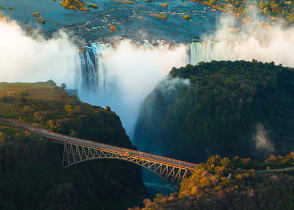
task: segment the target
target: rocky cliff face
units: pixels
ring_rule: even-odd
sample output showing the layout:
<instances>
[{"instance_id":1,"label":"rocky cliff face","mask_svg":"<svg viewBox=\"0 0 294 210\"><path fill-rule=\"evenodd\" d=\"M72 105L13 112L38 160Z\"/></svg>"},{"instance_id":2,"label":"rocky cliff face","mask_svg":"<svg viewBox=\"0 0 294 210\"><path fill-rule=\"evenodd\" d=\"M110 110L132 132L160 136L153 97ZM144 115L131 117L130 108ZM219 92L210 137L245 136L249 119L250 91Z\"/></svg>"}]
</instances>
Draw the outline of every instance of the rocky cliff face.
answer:
<instances>
[{"instance_id":1,"label":"rocky cliff face","mask_svg":"<svg viewBox=\"0 0 294 210\"><path fill-rule=\"evenodd\" d=\"M293 69L276 66L272 63L247 62L243 61L229 62L218 62L214 61L210 63L201 63L196 66L189 65L185 67L172 70L168 78L157 85L153 92L149 95L143 104L136 128L135 137L135 144L142 150L157 153L179 159L196 162L205 160L212 155L217 154L231 157L235 155L246 157L263 158L272 153L283 154L290 152L294 146L293 140L294 134L292 127L294 126L293 119L294 113L292 108L294 104L294 76Z\"/></svg>"},{"instance_id":2,"label":"rocky cliff face","mask_svg":"<svg viewBox=\"0 0 294 210\"><path fill-rule=\"evenodd\" d=\"M61 166L63 151L62 145L54 144L43 138L22 130L0 125L0 209L125 209L129 206L140 204L142 199L146 194L145 186L142 181L141 169L134 165L117 160L92 160L64 169ZM64 134L134 149L125 132L118 116L109 108L105 109L82 103L74 96L68 96L64 90L50 83L22 84L14 84L0 83L0 116L4 118L16 118Z\"/></svg>"}]
</instances>

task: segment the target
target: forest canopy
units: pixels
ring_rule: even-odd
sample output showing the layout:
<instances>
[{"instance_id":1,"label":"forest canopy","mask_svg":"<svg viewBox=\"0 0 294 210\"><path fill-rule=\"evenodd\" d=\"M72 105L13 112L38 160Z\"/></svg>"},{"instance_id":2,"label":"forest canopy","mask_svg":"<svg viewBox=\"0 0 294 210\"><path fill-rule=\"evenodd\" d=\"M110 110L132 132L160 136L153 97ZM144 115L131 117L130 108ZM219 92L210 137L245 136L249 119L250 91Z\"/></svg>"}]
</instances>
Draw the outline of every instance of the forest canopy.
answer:
<instances>
[{"instance_id":1,"label":"forest canopy","mask_svg":"<svg viewBox=\"0 0 294 210\"><path fill-rule=\"evenodd\" d=\"M282 154L289 153L294 147L294 120L294 74L293 69L275 65L274 63L263 63L253 60L252 62L240 61L213 61L209 63L201 63L195 66L189 65L185 67L172 69L167 79L161 82L146 99L142 107L136 128L135 139L139 149L193 162L205 161L209 156L217 154L230 157L237 155L242 157L263 158L271 154ZM168 84L173 87L166 88Z\"/></svg>"}]
</instances>

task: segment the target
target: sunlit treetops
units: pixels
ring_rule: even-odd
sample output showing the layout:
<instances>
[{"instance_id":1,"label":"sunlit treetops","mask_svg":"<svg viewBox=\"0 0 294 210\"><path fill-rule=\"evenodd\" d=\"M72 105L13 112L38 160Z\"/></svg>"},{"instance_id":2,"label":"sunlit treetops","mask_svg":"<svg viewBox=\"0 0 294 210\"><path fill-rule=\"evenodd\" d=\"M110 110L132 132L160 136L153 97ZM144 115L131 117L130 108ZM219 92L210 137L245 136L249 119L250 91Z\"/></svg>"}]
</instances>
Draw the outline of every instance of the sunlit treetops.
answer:
<instances>
[{"instance_id":1,"label":"sunlit treetops","mask_svg":"<svg viewBox=\"0 0 294 210\"><path fill-rule=\"evenodd\" d=\"M232 209L247 209L248 206L253 209L257 209L263 207L262 209L267 209L274 206L278 209L289 209L293 203L289 198L294 195L292 190L294 178L292 174L270 173L266 171L271 169L273 160L277 164L274 168L282 168L294 163L294 153L290 153L289 155L276 157L272 156L265 161L261 162L252 160L248 158L241 158L238 156L231 158L222 158L218 155L212 156L204 163L198 164L194 170L192 175L181 183L181 187L179 191L168 196L157 194L154 200L144 199L145 209L228 209L229 206ZM282 201L277 203L277 200Z\"/></svg>"},{"instance_id":2,"label":"sunlit treetops","mask_svg":"<svg viewBox=\"0 0 294 210\"><path fill-rule=\"evenodd\" d=\"M63 8L74 10L89 11L89 9L87 7L90 7L96 9L99 7L94 3L90 3L86 6L86 5L83 0L63 0L59 2L61 6L65 7Z\"/></svg>"},{"instance_id":3,"label":"sunlit treetops","mask_svg":"<svg viewBox=\"0 0 294 210\"><path fill-rule=\"evenodd\" d=\"M248 15L249 10L253 7L254 9L256 5L258 10L259 9L261 14L270 17L270 19L274 21L280 18L284 19L290 23L294 22L294 0L259 0L255 1L249 0L221 0L223 1L215 0L189 0L195 2L204 4L219 10L233 14L239 17L243 17Z\"/></svg>"},{"instance_id":4,"label":"sunlit treetops","mask_svg":"<svg viewBox=\"0 0 294 210\"><path fill-rule=\"evenodd\" d=\"M150 14L150 16L155 17L160 19L167 20L168 19L167 16L161 13L159 14Z\"/></svg>"}]
</instances>

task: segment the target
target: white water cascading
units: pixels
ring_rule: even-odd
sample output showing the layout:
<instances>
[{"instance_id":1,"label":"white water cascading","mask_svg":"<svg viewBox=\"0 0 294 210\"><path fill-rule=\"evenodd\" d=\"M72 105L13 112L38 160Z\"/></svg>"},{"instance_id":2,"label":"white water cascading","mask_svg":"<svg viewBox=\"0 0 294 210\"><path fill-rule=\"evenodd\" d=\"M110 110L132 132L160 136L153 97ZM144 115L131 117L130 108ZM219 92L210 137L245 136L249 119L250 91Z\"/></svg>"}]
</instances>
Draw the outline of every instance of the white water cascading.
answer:
<instances>
[{"instance_id":1,"label":"white water cascading","mask_svg":"<svg viewBox=\"0 0 294 210\"><path fill-rule=\"evenodd\" d=\"M80 54L81 60L80 83L79 87L79 91L82 97L86 97L87 95L95 93L103 93L110 88L111 79L110 76L103 66L103 53L107 50L111 50L112 48L111 44L99 43L93 43L85 48L84 52Z\"/></svg>"},{"instance_id":2,"label":"white water cascading","mask_svg":"<svg viewBox=\"0 0 294 210\"><path fill-rule=\"evenodd\" d=\"M208 41L204 42L194 42L190 43L190 64L195 65L199 63L200 62L208 62L216 58L214 58L212 53L215 46L215 43L212 41Z\"/></svg>"}]
</instances>

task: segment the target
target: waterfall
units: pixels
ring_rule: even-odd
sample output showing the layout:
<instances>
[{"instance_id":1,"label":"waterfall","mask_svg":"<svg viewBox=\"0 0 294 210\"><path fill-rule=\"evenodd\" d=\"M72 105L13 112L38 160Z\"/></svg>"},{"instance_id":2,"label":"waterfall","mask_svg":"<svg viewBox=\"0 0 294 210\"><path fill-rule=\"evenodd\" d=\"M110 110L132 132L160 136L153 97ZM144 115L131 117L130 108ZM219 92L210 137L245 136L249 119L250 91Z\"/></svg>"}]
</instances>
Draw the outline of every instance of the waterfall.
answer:
<instances>
[{"instance_id":1,"label":"waterfall","mask_svg":"<svg viewBox=\"0 0 294 210\"><path fill-rule=\"evenodd\" d=\"M107 50L112 50L112 45L105 43L92 43L86 47L80 55L81 62L81 66L79 92L83 95L87 95L99 93L106 93L111 87L111 77L103 65L103 53Z\"/></svg>"},{"instance_id":2,"label":"waterfall","mask_svg":"<svg viewBox=\"0 0 294 210\"><path fill-rule=\"evenodd\" d=\"M97 79L98 75L97 74L97 57L95 51L95 50L90 47L86 47L85 52L82 54L81 54L82 78L81 76L82 82L81 80L82 86L82 87L86 87L89 90L96 91L97 89L98 80Z\"/></svg>"},{"instance_id":3,"label":"waterfall","mask_svg":"<svg viewBox=\"0 0 294 210\"><path fill-rule=\"evenodd\" d=\"M204 41L202 42L194 42L190 43L190 64L195 65L199 63L200 62L208 62L214 60L212 59L216 60L217 58L214 54L214 48L217 47L216 43L212 41Z\"/></svg>"}]
</instances>

